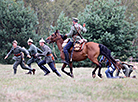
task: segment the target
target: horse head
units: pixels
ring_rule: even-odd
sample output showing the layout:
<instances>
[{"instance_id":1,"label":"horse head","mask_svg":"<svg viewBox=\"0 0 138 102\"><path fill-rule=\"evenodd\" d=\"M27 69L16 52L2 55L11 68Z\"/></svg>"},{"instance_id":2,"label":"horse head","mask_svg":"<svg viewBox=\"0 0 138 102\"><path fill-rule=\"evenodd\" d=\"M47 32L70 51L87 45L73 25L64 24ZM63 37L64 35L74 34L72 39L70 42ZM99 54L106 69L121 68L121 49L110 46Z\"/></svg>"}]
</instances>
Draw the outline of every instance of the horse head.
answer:
<instances>
[{"instance_id":1,"label":"horse head","mask_svg":"<svg viewBox=\"0 0 138 102\"><path fill-rule=\"evenodd\" d=\"M51 35L46 39L46 43L50 43L48 44L56 42L57 40L62 39L62 36L60 35L58 30L56 30L56 32Z\"/></svg>"}]
</instances>

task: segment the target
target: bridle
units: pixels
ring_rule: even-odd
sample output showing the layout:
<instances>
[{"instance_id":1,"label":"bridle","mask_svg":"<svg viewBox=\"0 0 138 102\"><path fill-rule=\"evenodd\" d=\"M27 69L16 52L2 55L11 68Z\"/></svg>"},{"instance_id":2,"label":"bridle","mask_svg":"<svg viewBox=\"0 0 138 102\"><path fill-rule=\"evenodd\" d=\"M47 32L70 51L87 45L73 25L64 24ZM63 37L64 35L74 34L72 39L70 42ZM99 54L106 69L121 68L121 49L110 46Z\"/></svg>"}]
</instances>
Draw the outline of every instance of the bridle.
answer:
<instances>
[{"instance_id":1,"label":"bridle","mask_svg":"<svg viewBox=\"0 0 138 102\"><path fill-rule=\"evenodd\" d=\"M52 41L50 42L52 43L57 41L63 37L59 37L57 38ZM55 36L57 37L57 35ZM59 34L58 33L58 35L59 35Z\"/></svg>"}]
</instances>

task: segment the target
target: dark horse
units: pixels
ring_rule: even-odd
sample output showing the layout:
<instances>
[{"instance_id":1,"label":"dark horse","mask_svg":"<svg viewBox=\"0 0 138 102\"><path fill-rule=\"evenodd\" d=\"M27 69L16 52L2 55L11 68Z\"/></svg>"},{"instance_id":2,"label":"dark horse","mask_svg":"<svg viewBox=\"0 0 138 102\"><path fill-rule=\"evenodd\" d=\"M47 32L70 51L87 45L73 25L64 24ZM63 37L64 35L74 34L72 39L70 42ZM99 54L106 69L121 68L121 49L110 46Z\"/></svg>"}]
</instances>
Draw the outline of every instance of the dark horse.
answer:
<instances>
[{"instance_id":1,"label":"dark horse","mask_svg":"<svg viewBox=\"0 0 138 102\"><path fill-rule=\"evenodd\" d=\"M116 68L118 68L117 65L116 61L112 58L111 53L111 51L105 46L104 45L93 42L87 42L84 46L83 50L79 52L75 52L75 51L73 52L72 61L81 61L86 59L87 58L88 58L94 63L97 65L95 69L94 69L92 73L92 77L95 78L96 74L95 73L97 69L98 68L99 68L98 75L101 79L102 78L101 69L102 66L97 59L98 56L100 55L104 55L107 59L113 63ZM63 39L62 35L60 35L57 29L55 33L54 33L46 39L46 42L50 44L51 43L56 42L57 45L59 50L60 50L60 55L61 59L63 59L64 61L65 58L62 46L64 40ZM63 69L66 67L66 64L64 63L61 70L68 75L72 77L74 77L73 74L72 62L69 63L70 71L71 72L67 72ZM71 56L71 53L70 54Z\"/></svg>"}]
</instances>

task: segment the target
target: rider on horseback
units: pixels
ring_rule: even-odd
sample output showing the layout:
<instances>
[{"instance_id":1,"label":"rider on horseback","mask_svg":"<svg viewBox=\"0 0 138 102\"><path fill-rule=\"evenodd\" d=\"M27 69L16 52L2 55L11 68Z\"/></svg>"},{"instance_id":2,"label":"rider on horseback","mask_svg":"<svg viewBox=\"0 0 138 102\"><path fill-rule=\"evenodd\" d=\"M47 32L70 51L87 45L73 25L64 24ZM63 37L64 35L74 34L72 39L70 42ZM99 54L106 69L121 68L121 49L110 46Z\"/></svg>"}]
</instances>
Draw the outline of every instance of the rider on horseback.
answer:
<instances>
[{"instance_id":1,"label":"rider on horseback","mask_svg":"<svg viewBox=\"0 0 138 102\"><path fill-rule=\"evenodd\" d=\"M65 61L63 63L69 64L69 55L68 50L72 47L74 42L78 41L83 38L81 36L81 34L80 36L81 31L85 32L88 30L85 28L85 24L83 24L83 28L79 23L78 25L78 19L77 18L73 18L72 22L73 20L73 26L72 26L70 31L67 35L66 33L64 37L67 38L68 36L72 38L70 40L65 47L64 46L63 51L65 55Z\"/></svg>"}]
</instances>

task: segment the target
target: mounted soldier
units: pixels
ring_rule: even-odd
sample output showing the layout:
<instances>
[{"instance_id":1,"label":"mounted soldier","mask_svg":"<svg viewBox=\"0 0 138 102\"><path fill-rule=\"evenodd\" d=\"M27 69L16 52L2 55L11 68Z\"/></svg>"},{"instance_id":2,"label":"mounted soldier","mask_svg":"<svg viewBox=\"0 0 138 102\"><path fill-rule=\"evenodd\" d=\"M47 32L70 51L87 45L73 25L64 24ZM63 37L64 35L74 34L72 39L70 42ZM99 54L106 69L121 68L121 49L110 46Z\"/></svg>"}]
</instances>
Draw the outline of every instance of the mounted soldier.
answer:
<instances>
[{"instance_id":1,"label":"mounted soldier","mask_svg":"<svg viewBox=\"0 0 138 102\"><path fill-rule=\"evenodd\" d=\"M27 56L27 57L31 58L31 56L30 56L28 51L24 48L22 48L19 46L17 46L17 42L15 39L12 43L13 46L10 51L6 56L4 59L8 59L6 58L11 55L13 52L14 55L13 60L14 58L15 62L13 66L14 72L15 75L17 71L17 67L20 63L21 68L26 69L24 70L29 70L33 72L34 75L35 73L35 69L33 69L25 65L23 58L22 52L26 54Z\"/></svg>"},{"instance_id":2,"label":"mounted soldier","mask_svg":"<svg viewBox=\"0 0 138 102\"><path fill-rule=\"evenodd\" d=\"M71 37L70 41L69 41L63 49L63 51L65 55L65 61L63 63L69 64L69 55L68 51L74 44L74 42L76 42L84 38L81 36L81 32L85 32L84 33L87 31L85 27L85 24L83 24L83 28L79 23L78 25L78 19L77 18L73 18L72 22L73 20L73 26L71 28L70 32L67 34L65 34L64 38Z\"/></svg>"}]
</instances>

